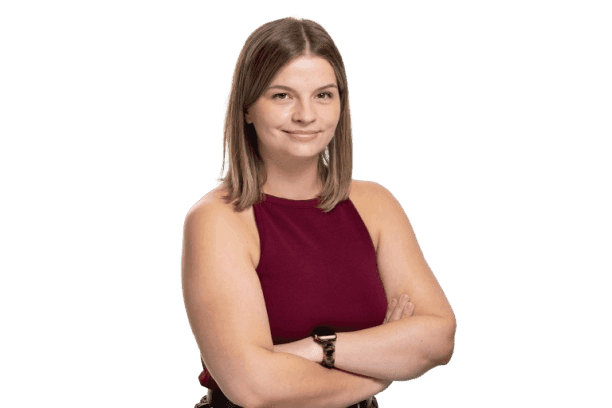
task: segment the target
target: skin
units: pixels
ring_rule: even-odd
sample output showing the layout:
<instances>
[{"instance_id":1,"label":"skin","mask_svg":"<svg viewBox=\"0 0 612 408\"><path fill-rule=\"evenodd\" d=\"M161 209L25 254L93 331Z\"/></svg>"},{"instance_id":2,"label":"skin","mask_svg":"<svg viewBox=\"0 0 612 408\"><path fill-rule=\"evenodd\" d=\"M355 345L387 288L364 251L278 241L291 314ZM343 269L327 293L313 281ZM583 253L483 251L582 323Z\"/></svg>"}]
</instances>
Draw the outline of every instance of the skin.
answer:
<instances>
[{"instance_id":1,"label":"skin","mask_svg":"<svg viewBox=\"0 0 612 408\"><path fill-rule=\"evenodd\" d=\"M263 188L265 193L291 199L308 199L319 194L322 188L317 177L317 164L318 156L332 140L340 115L340 102L335 73L332 66L323 58L310 55L302 55L287 63L275 76L266 90L247 111L245 119L248 124L253 124L257 134L260 152L266 165L268 178ZM310 336L298 341L274 346L274 351L290 353L318 363L323 359L323 350ZM393 298L389 304L384 324L393 321L412 316L414 312L414 305L409 302L408 295L399 299ZM318 132L312 140L298 139L287 131L309 131L314 130Z\"/></svg>"},{"instance_id":2,"label":"skin","mask_svg":"<svg viewBox=\"0 0 612 408\"><path fill-rule=\"evenodd\" d=\"M319 363L323 361L323 350L321 346L315 342L312 337L308 337L301 340L280 345L274 345L274 351L289 353L304 358L313 362ZM413 316L414 312L414 306L410 301L408 294L403 294L398 298L392 298L388 306L385 319L383 325L394 321Z\"/></svg>"},{"instance_id":3,"label":"skin","mask_svg":"<svg viewBox=\"0 0 612 408\"><path fill-rule=\"evenodd\" d=\"M249 107L245 116L246 122L254 126L257 134L260 153L266 166L267 180L263 187L264 193L290 199L311 199L323 190L317 175L317 165L319 153L323 152L334 136L340 115L340 101L335 73L331 65L324 58L308 55L302 55L288 62L275 76L268 87L253 105ZM290 131L314 131L318 132L315 137L308 140L292 135Z\"/></svg>"}]
</instances>

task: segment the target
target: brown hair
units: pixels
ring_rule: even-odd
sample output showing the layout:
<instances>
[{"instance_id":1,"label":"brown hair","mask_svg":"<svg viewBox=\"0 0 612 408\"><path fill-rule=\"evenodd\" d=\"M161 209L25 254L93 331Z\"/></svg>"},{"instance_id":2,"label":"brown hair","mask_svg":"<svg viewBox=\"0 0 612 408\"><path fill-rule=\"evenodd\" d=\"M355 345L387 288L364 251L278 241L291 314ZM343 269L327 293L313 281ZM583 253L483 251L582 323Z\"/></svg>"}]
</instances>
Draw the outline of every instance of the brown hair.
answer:
<instances>
[{"instance_id":1,"label":"brown hair","mask_svg":"<svg viewBox=\"0 0 612 408\"><path fill-rule=\"evenodd\" d=\"M253 124L246 124L245 112L262 94L269 85L276 74L286 63L301 55L315 55L326 59L334 69L338 86L341 107L339 120L334 136L326 149L319 155L318 166L318 174L323 185L320 202L317 208L329 213L339 202L348 198L352 174L352 139L347 80L344 65L340 54L329 34L318 23L305 19L285 18L267 23L255 30L247 39L236 64L225 121L224 134L224 144L222 174L225 167L226 147L228 151L228 170L225 177L217 179L228 192L223 198L228 204L234 201L234 211L240 212L258 202L264 200L263 189L267 176L265 172L264 163L258 150L257 137Z\"/></svg>"}]
</instances>

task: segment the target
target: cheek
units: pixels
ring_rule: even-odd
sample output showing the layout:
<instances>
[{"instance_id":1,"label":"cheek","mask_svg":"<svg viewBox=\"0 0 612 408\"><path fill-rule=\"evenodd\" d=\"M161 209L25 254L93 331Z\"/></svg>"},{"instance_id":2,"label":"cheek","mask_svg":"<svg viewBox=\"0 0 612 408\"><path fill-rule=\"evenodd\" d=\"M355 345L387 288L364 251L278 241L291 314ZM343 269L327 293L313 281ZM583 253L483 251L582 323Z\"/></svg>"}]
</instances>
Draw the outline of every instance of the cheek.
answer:
<instances>
[{"instance_id":1,"label":"cheek","mask_svg":"<svg viewBox=\"0 0 612 408\"><path fill-rule=\"evenodd\" d=\"M327 123L330 127L335 127L337 124L339 120L340 114L340 107L338 104L337 106L331 107L326 112L325 119Z\"/></svg>"},{"instance_id":2,"label":"cheek","mask_svg":"<svg viewBox=\"0 0 612 408\"><path fill-rule=\"evenodd\" d=\"M280 126L285 123L288 117L290 117L290 113L288 109L284 109L281 107L276 106L274 107L267 107L260 110L258 118L260 125L268 127L276 127Z\"/></svg>"}]
</instances>

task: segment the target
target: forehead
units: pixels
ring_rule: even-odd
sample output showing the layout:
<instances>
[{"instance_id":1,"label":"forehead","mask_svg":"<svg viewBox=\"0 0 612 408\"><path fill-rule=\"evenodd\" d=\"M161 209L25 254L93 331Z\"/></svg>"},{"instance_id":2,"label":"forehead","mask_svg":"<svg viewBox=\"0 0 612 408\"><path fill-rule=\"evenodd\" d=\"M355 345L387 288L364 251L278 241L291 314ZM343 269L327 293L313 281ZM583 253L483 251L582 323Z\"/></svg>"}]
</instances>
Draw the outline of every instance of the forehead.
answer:
<instances>
[{"instance_id":1,"label":"forehead","mask_svg":"<svg viewBox=\"0 0 612 408\"><path fill-rule=\"evenodd\" d=\"M318 87L323 84L336 83L336 78L334 70L330 63L324 58L316 56L300 56L290 61L277 72L270 85L302 86L306 87L310 85Z\"/></svg>"}]
</instances>

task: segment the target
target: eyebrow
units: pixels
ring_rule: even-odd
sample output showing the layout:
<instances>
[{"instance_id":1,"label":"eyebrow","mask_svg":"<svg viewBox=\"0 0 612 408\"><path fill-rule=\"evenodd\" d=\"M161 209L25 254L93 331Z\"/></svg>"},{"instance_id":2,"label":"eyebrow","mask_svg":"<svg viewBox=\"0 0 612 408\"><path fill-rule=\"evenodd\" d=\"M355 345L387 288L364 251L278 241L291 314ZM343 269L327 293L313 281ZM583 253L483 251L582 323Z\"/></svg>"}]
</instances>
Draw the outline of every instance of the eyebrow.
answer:
<instances>
[{"instance_id":1,"label":"eyebrow","mask_svg":"<svg viewBox=\"0 0 612 408\"><path fill-rule=\"evenodd\" d=\"M287 86L281 85L274 85L267 88L268 90L273 88L277 88L291 91L295 91L293 89ZM328 88L333 87L337 89L338 88L336 84L332 83L324 86L320 87L315 90L315 92L318 91Z\"/></svg>"}]
</instances>

